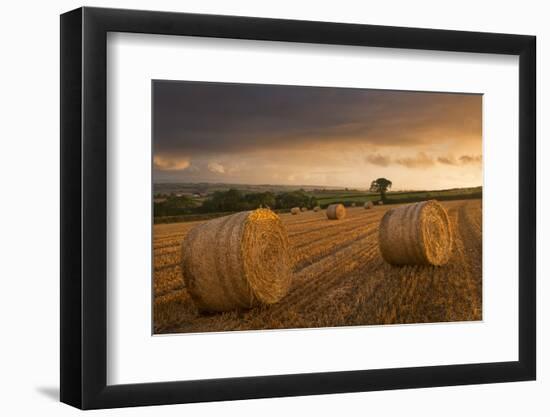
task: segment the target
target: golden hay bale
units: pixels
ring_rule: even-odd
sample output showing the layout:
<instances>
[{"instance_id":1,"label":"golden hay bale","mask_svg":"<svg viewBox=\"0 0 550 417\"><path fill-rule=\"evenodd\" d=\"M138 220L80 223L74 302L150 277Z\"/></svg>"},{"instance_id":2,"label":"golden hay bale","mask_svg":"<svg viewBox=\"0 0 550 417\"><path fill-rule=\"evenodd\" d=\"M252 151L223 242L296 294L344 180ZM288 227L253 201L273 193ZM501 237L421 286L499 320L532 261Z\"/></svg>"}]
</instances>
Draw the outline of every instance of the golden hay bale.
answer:
<instances>
[{"instance_id":1,"label":"golden hay bale","mask_svg":"<svg viewBox=\"0 0 550 417\"><path fill-rule=\"evenodd\" d=\"M379 245L382 256L389 263L395 265L413 264L441 266L447 263L450 257L453 243L452 228L445 208L434 200L389 209L384 215L379 226Z\"/></svg>"},{"instance_id":2,"label":"golden hay bale","mask_svg":"<svg viewBox=\"0 0 550 417\"><path fill-rule=\"evenodd\" d=\"M354 202L352 202L351 207L356 207L356 203Z\"/></svg>"},{"instance_id":3,"label":"golden hay bale","mask_svg":"<svg viewBox=\"0 0 550 417\"><path fill-rule=\"evenodd\" d=\"M290 211L292 215L296 215L300 213L300 211L301 211L299 207L292 207Z\"/></svg>"},{"instance_id":4,"label":"golden hay bale","mask_svg":"<svg viewBox=\"0 0 550 417\"><path fill-rule=\"evenodd\" d=\"M308 208L306 207L302 207L301 210L303 212L308 211Z\"/></svg>"},{"instance_id":5,"label":"golden hay bale","mask_svg":"<svg viewBox=\"0 0 550 417\"><path fill-rule=\"evenodd\" d=\"M367 209L372 209L374 205L372 201L368 200L370 201L365 202L364 204L364 208Z\"/></svg>"},{"instance_id":6,"label":"golden hay bale","mask_svg":"<svg viewBox=\"0 0 550 417\"><path fill-rule=\"evenodd\" d=\"M287 294L291 281L291 263L287 233L279 217L269 209L258 209L253 211L241 212L228 216L221 217L196 226L188 233L182 244L182 269L186 287L192 299L201 311L227 311L242 308L250 308L258 305L275 303Z\"/></svg>"},{"instance_id":7,"label":"golden hay bale","mask_svg":"<svg viewBox=\"0 0 550 417\"><path fill-rule=\"evenodd\" d=\"M334 220L338 220L344 218L346 215L346 211L345 207L341 204L330 204L327 209L326 212L328 219Z\"/></svg>"},{"instance_id":8,"label":"golden hay bale","mask_svg":"<svg viewBox=\"0 0 550 417\"><path fill-rule=\"evenodd\" d=\"M313 209L314 212L317 212L321 210L320 206L315 206Z\"/></svg>"}]
</instances>

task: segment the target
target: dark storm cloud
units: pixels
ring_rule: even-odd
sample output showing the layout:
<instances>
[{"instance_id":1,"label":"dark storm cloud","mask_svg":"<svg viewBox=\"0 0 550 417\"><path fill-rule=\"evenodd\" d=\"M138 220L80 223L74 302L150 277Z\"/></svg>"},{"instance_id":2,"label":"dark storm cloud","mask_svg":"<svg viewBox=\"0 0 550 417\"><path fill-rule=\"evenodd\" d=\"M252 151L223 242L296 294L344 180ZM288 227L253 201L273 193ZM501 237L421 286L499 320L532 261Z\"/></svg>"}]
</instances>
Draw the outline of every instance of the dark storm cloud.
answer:
<instances>
[{"instance_id":1,"label":"dark storm cloud","mask_svg":"<svg viewBox=\"0 0 550 417\"><path fill-rule=\"evenodd\" d=\"M192 160L197 156L219 153L229 153L282 148L297 149L313 145L336 144L340 141L383 146L410 146L472 135L478 140L481 134L481 95L423 93L356 89L283 86L161 81L155 81L153 91L153 129L155 154L164 158L179 157ZM403 165L415 165L415 160L404 161ZM379 165L386 163L379 158Z\"/></svg>"}]
</instances>

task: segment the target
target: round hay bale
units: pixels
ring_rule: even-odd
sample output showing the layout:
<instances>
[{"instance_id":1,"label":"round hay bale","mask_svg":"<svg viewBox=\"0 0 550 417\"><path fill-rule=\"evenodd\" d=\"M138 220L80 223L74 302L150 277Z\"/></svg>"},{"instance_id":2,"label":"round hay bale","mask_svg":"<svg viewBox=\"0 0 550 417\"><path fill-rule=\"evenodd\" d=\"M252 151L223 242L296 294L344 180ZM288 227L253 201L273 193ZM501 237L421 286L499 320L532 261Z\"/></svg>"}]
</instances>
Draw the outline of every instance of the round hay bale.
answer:
<instances>
[{"instance_id":1,"label":"round hay bale","mask_svg":"<svg viewBox=\"0 0 550 417\"><path fill-rule=\"evenodd\" d=\"M381 200L379 200L378 203L378 205L382 205L385 203Z\"/></svg>"},{"instance_id":2,"label":"round hay bale","mask_svg":"<svg viewBox=\"0 0 550 417\"><path fill-rule=\"evenodd\" d=\"M354 202L352 202L351 205L351 207L356 207L356 203Z\"/></svg>"},{"instance_id":3,"label":"round hay bale","mask_svg":"<svg viewBox=\"0 0 550 417\"><path fill-rule=\"evenodd\" d=\"M299 207L292 207L290 211L292 215L296 215L300 213L300 211L301 211Z\"/></svg>"},{"instance_id":4,"label":"round hay bale","mask_svg":"<svg viewBox=\"0 0 550 417\"><path fill-rule=\"evenodd\" d=\"M182 244L182 267L184 280L188 291L199 310L214 312L248 308L263 304L274 304L287 294L291 281L291 263L287 233L279 217L269 209L258 209L253 211L242 212L218 218L194 227L187 235Z\"/></svg>"},{"instance_id":5,"label":"round hay bale","mask_svg":"<svg viewBox=\"0 0 550 417\"><path fill-rule=\"evenodd\" d=\"M308 211L308 208L307 207L303 207L302 206L301 211L304 212Z\"/></svg>"},{"instance_id":6,"label":"round hay bale","mask_svg":"<svg viewBox=\"0 0 550 417\"><path fill-rule=\"evenodd\" d=\"M364 204L364 208L367 209L372 209L374 205L372 201L368 200L370 201L365 202Z\"/></svg>"},{"instance_id":7,"label":"round hay bale","mask_svg":"<svg viewBox=\"0 0 550 417\"><path fill-rule=\"evenodd\" d=\"M329 205L326 211L327 217L328 219L333 220L338 220L344 218L346 215L346 210L343 204L332 204L330 205Z\"/></svg>"},{"instance_id":8,"label":"round hay bale","mask_svg":"<svg viewBox=\"0 0 550 417\"><path fill-rule=\"evenodd\" d=\"M379 245L382 256L388 263L395 265L433 265L440 266L447 263L451 254L453 242L452 229L447 212L444 207L434 200L389 209L382 218L379 228Z\"/></svg>"},{"instance_id":9,"label":"round hay bale","mask_svg":"<svg viewBox=\"0 0 550 417\"><path fill-rule=\"evenodd\" d=\"M313 209L314 212L317 212L321 210L320 206L315 206Z\"/></svg>"}]
</instances>

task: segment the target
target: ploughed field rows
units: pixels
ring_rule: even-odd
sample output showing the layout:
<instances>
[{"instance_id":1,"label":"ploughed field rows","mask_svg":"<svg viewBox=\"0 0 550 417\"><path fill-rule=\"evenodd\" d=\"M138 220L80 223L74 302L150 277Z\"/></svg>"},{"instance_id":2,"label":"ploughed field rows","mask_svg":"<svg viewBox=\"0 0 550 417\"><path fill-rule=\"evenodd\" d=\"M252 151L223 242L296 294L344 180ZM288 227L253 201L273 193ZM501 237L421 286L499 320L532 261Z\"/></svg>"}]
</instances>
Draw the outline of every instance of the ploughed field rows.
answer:
<instances>
[{"instance_id":1,"label":"ploughed field rows","mask_svg":"<svg viewBox=\"0 0 550 417\"><path fill-rule=\"evenodd\" d=\"M185 289L180 264L180 245L186 233L198 222L154 226L154 333L188 332L363 325L452 321L481 320L482 286L481 200L445 202L453 228L454 240L453 252L449 263L442 267L420 266L391 266L382 259L378 246L378 227L383 214L392 207L378 206L366 211L363 207L348 208L346 218L338 221L328 221L324 212L308 211L295 216L288 214L280 215L288 231L293 261L293 282L288 295L276 304L244 311L200 315Z\"/></svg>"}]
</instances>

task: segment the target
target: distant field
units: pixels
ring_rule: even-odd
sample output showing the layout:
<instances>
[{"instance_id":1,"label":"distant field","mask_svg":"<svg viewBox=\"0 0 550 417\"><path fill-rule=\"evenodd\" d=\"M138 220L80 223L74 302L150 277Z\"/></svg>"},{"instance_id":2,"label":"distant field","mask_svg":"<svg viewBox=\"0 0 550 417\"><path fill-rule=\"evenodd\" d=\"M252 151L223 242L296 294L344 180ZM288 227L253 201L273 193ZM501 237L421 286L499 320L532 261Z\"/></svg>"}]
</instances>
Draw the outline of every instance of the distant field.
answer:
<instances>
[{"instance_id":1,"label":"distant field","mask_svg":"<svg viewBox=\"0 0 550 417\"><path fill-rule=\"evenodd\" d=\"M482 198L482 187L473 187L471 188L464 188L444 190L424 191L408 191L388 192L385 204L398 204L415 202L433 199L443 201L467 199L478 199ZM337 189L312 189L305 192L308 194L315 197L319 205L324 208L333 203L341 203L348 207L355 203L362 206L366 201L376 201L380 200L380 195L372 193L366 191ZM169 223L174 223L210 219L230 214L230 212L221 212L217 213L202 213L186 214L171 216L154 217L154 224ZM250 188L239 189L244 193L251 192L254 187L265 190L269 187L277 187L288 190L285 186L249 186ZM200 206L206 197L192 198ZM286 213L290 209L276 209L275 211L279 213ZM222 185L216 187L212 185L212 189L222 188Z\"/></svg>"},{"instance_id":2,"label":"distant field","mask_svg":"<svg viewBox=\"0 0 550 417\"><path fill-rule=\"evenodd\" d=\"M184 215L170 216L154 217L154 224L164 224L185 222L189 222L202 221L224 216L226 215L233 214L230 212L220 212L216 213L192 214Z\"/></svg>"},{"instance_id":3,"label":"distant field","mask_svg":"<svg viewBox=\"0 0 550 417\"><path fill-rule=\"evenodd\" d=\"M427 191L414 191L392 192L387 193L387 197L386 204L396 204L408 202L421 201L430 199L449 200L457 199L482 198L482 187L474 187L472 188L466 188L445 190ZM380 200L380 195L376 194L358 191L341 191L339 192L331 191L325 192L317 192L313 193L322 207L328 206L333 203L343 203L346 205L353 203L364 203L369 200L376 201Z\"/></svg>"},{"instance_id":4,"label":"distant field","mask_svg":"<svg viewBox=\"0 0 550 417\"><path fill-rule=\"evenodd\" d=\"M360 207L348 209L348 217L339 221L327 221L324 211L316 212L310 211L294 216L285 213L280 216L289 234L293 266L293 281L289 294L276 304L249 310L205 315L199 313L186 290L180 264L181 245L186 233L202 221L154 225L154 333L168 333L317 327L482 320L482 215L480 198L444 202L450 217L455 241L450 262L442 267L414 266L394 267L383 261L378 248L378 228L380 220L389 207L377 206L370 210Z\"/></svg>"},{"instance_id":5,"label":"distant field","mask_svg":"<svg viewBox=\"0 0 550 417\"><path fill-rule=\"evenodd\" d=\"M267 191L276 192L283 192L303 189L307 191L311 191L324 188L329 189L338 189L338 187L330 187L310 185L297 185L293 186L287 185L257 184L242 184L220 183L155 183L153 193L158 194L183 193L193 194L194 193L202 193L209 194L218 191L226 191L230 189L238 189L244 192L263 192Z\"/></svg>"}]
</instances>

